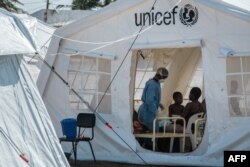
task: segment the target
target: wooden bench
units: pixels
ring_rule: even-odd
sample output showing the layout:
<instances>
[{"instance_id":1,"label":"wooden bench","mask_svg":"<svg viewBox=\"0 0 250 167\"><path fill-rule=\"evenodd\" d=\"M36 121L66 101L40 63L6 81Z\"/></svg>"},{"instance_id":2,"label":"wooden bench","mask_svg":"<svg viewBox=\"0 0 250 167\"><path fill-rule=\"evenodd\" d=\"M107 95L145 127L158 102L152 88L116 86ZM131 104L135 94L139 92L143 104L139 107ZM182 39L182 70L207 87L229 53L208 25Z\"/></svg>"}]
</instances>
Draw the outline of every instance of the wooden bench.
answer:
<instances>
[{"instance_id":1,"label":"wooden bench","mask_svg":"<svg viewBox=\"0 0 250 167\"><path fill-rule=\"evenodd\" d=\"M181 145L181 152L184 152L185 142L185 127L186 123L184 118L180 117L159 117L155 119L153 125L153 134L152 132L146 133L136 133L133 135L137 138L148 138L152 139L153 145L153 151L155 151L156 139L157 138L171 138L170 147L170 152L172 152L173 144L173 139L175 138L179 138L182 140ZM172 120L173 124L171 125L169 125L173 127L173 132L166 132L166 126L169 126L164 123L163 126L163 132L156 132L156 122L160 120ZM182 120L184 125L182 129L182 133L177 133L176 130L176 121L178 120Z\"/></svg>"}]
</instances>

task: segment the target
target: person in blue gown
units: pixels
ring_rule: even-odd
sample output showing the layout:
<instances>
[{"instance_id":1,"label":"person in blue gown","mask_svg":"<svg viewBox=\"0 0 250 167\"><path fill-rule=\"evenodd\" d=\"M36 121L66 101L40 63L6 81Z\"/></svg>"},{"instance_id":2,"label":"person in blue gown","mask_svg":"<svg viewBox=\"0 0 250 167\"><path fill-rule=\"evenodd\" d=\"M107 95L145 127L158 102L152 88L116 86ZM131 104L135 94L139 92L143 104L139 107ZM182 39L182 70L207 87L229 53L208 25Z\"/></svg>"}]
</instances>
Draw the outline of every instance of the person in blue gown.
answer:
<instances>
[{"instance_id":1,"label":"person in blue gown","mask_svg":"<svg viewBox=\"0 0 250 167\"><path fill-rule=\"evenodd\" d=\"M153 122L157 114L158 108L158 107L162 107L160 108L163 109L163 107L160 103L161 93L161 88L160 83L164 81L168 76L168 71L166 68L162 67L161 67L159 68L158 68L154 77L154 78L151 79L147 81L144 89L143 92L141 99L143 103L142 104L139 108L138 113L138 117L140 121L144 126L145 130L153 131Z\"/></svg>"}]
</instances>

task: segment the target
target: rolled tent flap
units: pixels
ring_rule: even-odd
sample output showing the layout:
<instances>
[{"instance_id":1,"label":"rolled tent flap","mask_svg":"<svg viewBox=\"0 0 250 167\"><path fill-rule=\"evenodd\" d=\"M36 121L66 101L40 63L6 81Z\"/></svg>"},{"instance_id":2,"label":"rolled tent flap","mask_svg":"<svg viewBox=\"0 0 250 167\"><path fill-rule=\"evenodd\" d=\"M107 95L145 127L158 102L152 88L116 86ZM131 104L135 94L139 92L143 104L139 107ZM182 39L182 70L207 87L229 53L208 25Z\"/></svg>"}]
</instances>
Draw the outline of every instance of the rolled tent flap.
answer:
<instances>
[{"instance_id":1,"label":"rolled tent flap","mask_svg":"<svg viewBox=\"0 0 250 167\"><path fill-rule=\"evenodd\" d=\"M250 56L250 51L236 51L232 49L226 48L220 48L219 51L220 54L226 57L233 56Z\"/></svg>"},{"instance_id":2,"label":"rolled tent flap","mask_svg":"<svg viewBox=\"0 0 250 167\"><path fill-rule=\"evenodd\" d=\"M168 41L164 41L155 43L148 43L150 42L144 43L136 43L133 45L133 49L148 49L155 48L153 49L160 48L175 48L192 47L201 47L202 45L202 40L200 39L185 39L183 40L177 40L173 41L173 40Z\"/></svg>"}]
</instances>

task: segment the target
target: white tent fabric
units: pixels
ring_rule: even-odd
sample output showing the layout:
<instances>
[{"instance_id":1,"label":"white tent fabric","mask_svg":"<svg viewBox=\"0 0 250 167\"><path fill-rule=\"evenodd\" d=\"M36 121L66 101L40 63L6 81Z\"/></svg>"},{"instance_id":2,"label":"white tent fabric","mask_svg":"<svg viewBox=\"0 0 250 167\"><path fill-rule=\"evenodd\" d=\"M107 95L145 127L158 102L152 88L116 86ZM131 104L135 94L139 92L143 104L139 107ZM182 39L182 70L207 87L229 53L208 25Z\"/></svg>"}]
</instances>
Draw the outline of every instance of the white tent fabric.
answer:
<instances>
[{"instance_id":1,"label":"white tent fabric","mask_svg":"<svg viewBox=\"0 0 250 167\"><path fill-rule=\"evenodd\" d=\"M45 22L45 14L47 11L47 19L46 23L52 26L57 27L61 27L73 22L86 16L90 14L91 13L96 12L93 10L71 10L60 8L60 10L55 9L51 9L47 10L46 9L42 9L31 14L31 16L32 16L44 22Z\"/></svg>"},{"instance_id":2,"label":"white tent fabric","mask_svg":"<svg viewBox=\"0 0 250 167\"><path fill-rule=\"evenodd\" d=\"M39 52L39 53L43 58L45 55L50 42L51 37L54 32L56 28L53 27L37 19L36 18L26 14L16 14L16 15L28 29L32 36L36 42L37 48Z\"/></svg>"},{"instance_id":3,"label":"white tent fabric","mask_svg":"<svg viewBox=\"0 0 250 167\"><path fill-rule=\"evenodd\" d=\"M221 1L213 0L205 1L207 0L201 0L200 3L202 3L212 7L219 10L238 17L245 20L250 21L249 15L250 9L250 2L247 0L243 0L240 2L236 0L219 0Z\"/></svg>"},{"instance_id":4,"label":"white tent fabric","mask_svg":"<svg viewBox=\"0 0 250 167\"><path fill-rule=\"evenodd\" d=\"M0 166L27 166L26 162L21 159L19 155L23 154L27 157L30 166L67 166L67 162L62 151L49 116L33 80L30 74L27 66L22 56L20 55L10 55L0 57L0 74L1 96L0 101L1 111L0 124L1 130L0 139L1 151L0 155L1 157Z\"/></svg>"},{"instance_id":5,"label":"white tent fabric","mask_svg":"<svg viewBox=\"0 0 250 167\"><path fill-rule=\"evenodd\" d=\"M16 15L28 29L34 39L35 39L39 55L43 58L45 57L47 50L51 40L52 34L54 33L55 29L55 28L50 26L45 23L42 22L31 16L24 14L18 14ZM30 55L26 55L24 58L28 63L32 77L36 82L42 65L42 64L41 60L37 57L39 56Z\"/></svg>"},{"instance_id":6,"label":"white tent fabric","mask_svg":"<svg viewBox=\"0 0 250 167\"><path fill-rule=\"evenodd\" d=\"M250 120L248 116L250 106L246 104L249 95L245 89L249 84L249 60L248 60L250 44L250 23L247 18L250 14L247 10L240 12L239 7L227 4L222 0L217 1L209 0L204 1L186 0L121 0L83 19L68 25L56 31L48 51L46 59L65 80L75 85L70 85L95 108L99 104L93 102L106 91L101 87L106 87L113 76L115 77L105 97L111 95L111 101L102 102L105 108L100 107L97 109L103 118L112 125L113 129L125 140L123 141L103 124L102 120L98 119L93 147L97 160L106 160L122 162L144 163L131 149L135 150L148 164L203 166L223 166L223 151L230 150L250 150L249 141L250 137L248 128ZM183 90L191 83L183 79L199 70L198 60L202 57L202 68L204 75L204 95L207 107L207 122L204 136L202 142L195 151L188 153L171 154L149 151L141 148L133 135L132 117L137 59L136 54L138 50L146 51L150 49L155 50L167 59L155 61L159 64L163 63L170 71L169 77L164 84L165 99L170 98L174 90ZM75 117L80 112L84 112L89 109L73 97L67 86L45 66L40 73L38 80L38 86L57 132L61 137L60 120L67 117ZM246 115L236 116L231 114L230 97L236 97L240 99L240 106ZM182 58L185 53L195 57L196 63L189 60L186 63L193 64L194 68L186 66L182 68L183 73L177 71L175 64L186 65ZM220 52L221 48L228 48L237 53L246 53L244 57L230 57L222 56ZM241 85L239 94L230 94L230 82L235 74L236 79ZM92 159L90 150L86 149L85 145L79 144L79 159ZM189 8L191 4L194 13L188 17L197 16L189 21L185 20L184 7ZM133 46L132 45L137 34L143 25L142 33L140 33ZM149 15L152 21L144 21L143 17ZM108 61L107 66L102 69L103 61ZM104 80L99 78L103 75L108 76ZM110 107L111 111L102 112ZM122 60L127 53L127 59ZM155 8L151 8L155 1ZM178 53L171 54L171 50ZM173 71L176 76L171 77ZM71 149L66 145L64 149ZM155 17L159 19L156 24ZM68 57L70 52L73 57ZM124 142L130 145L130 149ZM127 52L131 46L131 51Z\"/></svg>"},{"instance_id":7,"label":"white tent fabric","mask_svg":"<svg viewBox=\"0 0 250 167\"><path fill-rule=\"evenodd\" d=\"M30 33L27 29L17 17L13 15L2 9L0 9L0 20L1 24L0 27L1 31L0 33L1 37L0 44L0 55L13 54L26 54L33 53L37 50L36 45L34 42ZM6 37L7 38L4 38L2 37Z\"/></svg>"},{"instance_id":8,"label":"white tent fabric","mask_svg":"<svg viewBox=\"0 0 250 167\"><path fill-rule=\"evenodd\" d=\"M69 166L68 162L61 147L50 118L35 84L31 76L26 63L23 57L23 53L35 53L37 49L28 30L16 16L1 9L0 11L1 19L5 21L1 23L1 33L3 29L5 33L1 34L0 44L1 48L0 67L0 116L0 145L1 149L0 154L1 159L0 166L38 166L42 167L47 166Z\"/></svg>"}]
</instances>

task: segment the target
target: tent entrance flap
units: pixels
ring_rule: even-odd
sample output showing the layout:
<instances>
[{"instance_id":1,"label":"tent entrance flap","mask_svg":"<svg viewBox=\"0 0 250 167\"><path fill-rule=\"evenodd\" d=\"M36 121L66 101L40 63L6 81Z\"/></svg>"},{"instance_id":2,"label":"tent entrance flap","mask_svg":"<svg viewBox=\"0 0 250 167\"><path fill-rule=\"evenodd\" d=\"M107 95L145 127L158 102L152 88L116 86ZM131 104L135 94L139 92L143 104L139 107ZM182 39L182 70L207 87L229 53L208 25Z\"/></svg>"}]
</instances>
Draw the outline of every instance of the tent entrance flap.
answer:
<instances>
[{"instance_id":1,"label":"tent entrance flap","mask_svg":"<svg viewBox=\"0 0 250 167\"><path fill-rule=\"evenodd\" d=\"M202 91L202 95L199 100L201 102L204 97L203 92L203 71L201 57L201 47L186 47L184 48L163 48L159 49L155 48L151 49L141 49L133 50L131 74L132 78L131 85L132 90L129 92L134 92L133 97L133 110L137 111L142 103L141 98L146 82L150 79L154 77L156 70L160 67L165 67L169 70L169 75L167 79L161 85L161 102L165 109L161 111L160 108L157 116L169 116L169 112L168 109L171 104L173 104L173 99L172 97L173 93L177 91L182 93L183 97L183 101L182 105L184 106L189 102L189 94L192 87L199 87Z\"/></svg>"}]
</instances>

